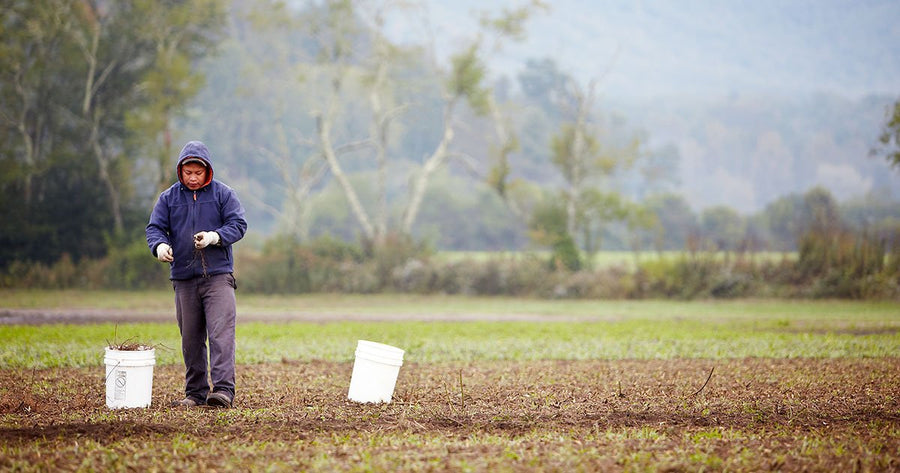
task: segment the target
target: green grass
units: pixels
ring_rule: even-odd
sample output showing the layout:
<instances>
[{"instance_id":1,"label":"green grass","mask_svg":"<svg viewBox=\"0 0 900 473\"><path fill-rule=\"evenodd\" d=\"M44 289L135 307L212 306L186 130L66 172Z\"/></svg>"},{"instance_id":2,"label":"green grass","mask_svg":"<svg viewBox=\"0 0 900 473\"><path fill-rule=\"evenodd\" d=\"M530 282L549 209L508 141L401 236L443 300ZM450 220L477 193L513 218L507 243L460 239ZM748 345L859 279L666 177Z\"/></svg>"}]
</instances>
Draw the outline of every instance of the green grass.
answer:
<instances>
[{"instance_id":1,"label":"green grass","mask_svg":"<svg viewBox=\"0 0 900 473\"><path fill-rule=\"evenodd\" d=\"M814 301L743 301L713 302L623 301L612 302L525 300L498 298L399 296L320 296L286 297L241 296L241 311L257 313L298 311L325 314L442 314L451 319L454 314L479 314L493 316L493 321L461 322L423 322L419 321L359 322L336 321L328 323L279 322L240 322L238 326L238 363L278 362L283 359L351 361L357 339L374 340L405 348L408 362L476 361L480 360L734 358L753 357L787 358L800 357L871 357L896 356L900 351L900 303L880 302ZM158 364L181 363L180 346L176 323L168 323L90 324L80 325L0 326L0 368L75 367L101 365L105 343L126 340L159 345ZM43 300L46 307L121 308L158 304L163 310L171 301L171 294L121 293L114 299L107 293L79 293L79 299L62 298L51 293ZM10 293L3 306L32 307L39 294ZM504 314L527 314L547 316L544 322L502 321Z\"/></svg>"},{"instance_id":2,"label":"green grass","mask_svg":"<svg viewBox=\"0 0 900 473\"><path fill-rule=\"evenodd\" d=\"M429 314L447 316L472 314L490 316L529 315L615 321L627 319L676 320L730 320L779 321L792 323L825 321L848 324L900 326L900 301L802 300L711 300L689 301L647 300L632 301L624 300L557 300L521 298L394 294L361 295L349 294L270 295L243 293L239 290L237 294L239 314L263 314L306 313L325 315L404 315ZM0 309L98 309L120 311L124 314L144 312L174 313L174 296L171 290L149 291L80 291L16 290L0 289Z\"/></svg>"},{"instance_id":3,"label":"green grass","mask_svg":"<svg viewBox=\"0 0 900 473\"><path fill-rule=\"evenodd\" d=\"M838 300L818 301L755 300L685 301L650 300L624 301L521 299L507 297L422 296L404 295L328 295L282 296L238 295L239 311L260 313L305 312L324 314L376 315L393 314L434 314L447 316L476 314L497 316L530 315L566 318L600 319L613 321L637 318L673 320L677 319L728 320L733 319L811 321L828 320L868 323L879 322L891 322L900 325L900 303L880 301L859 302Z\"/></svg>"},{"instance_id":4,"label":"green grass","mask_svg":"<svg viewBox=\"0 0 900 473\"><path fill-rule=\"evenodd\" d=\"M0 289L0 310L5 309L119 309L131 311L156 310L171 310L174 306L174 296L171 289L156 291L125 291L103 290L92 291L76 290Z\"/></svg>"}]
</instances>

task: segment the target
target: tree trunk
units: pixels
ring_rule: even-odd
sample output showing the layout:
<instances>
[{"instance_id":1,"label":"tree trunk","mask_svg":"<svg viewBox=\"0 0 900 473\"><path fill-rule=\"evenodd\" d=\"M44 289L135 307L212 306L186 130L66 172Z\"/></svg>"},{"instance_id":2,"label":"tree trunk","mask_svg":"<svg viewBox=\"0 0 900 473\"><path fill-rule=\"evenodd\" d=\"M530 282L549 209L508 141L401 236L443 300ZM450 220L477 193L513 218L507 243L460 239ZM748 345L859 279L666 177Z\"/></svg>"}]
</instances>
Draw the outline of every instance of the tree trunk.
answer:
<instances>
[{"instance_id":1,"label":"tree trunk","mask_svg":"<svg viewBox=\"0 0 900 473\"><path fill-rule=\"evenodd\" d=\"M102 85L115 64L115 61L111 62L98 77L95 77L97 72L97 53L99 46L100 27L98 24L93 30L89 49L83 41L80 42L88 67L85 83L82 105L82 118L90 125L89 139L88 143L97 162L99 178L104 184L108 193L110 209L114 222L114 229L116 233L121 233L124 229L124 224L121 209L120 195L113 179L109 173L109 160L102 149L99 133L101 113L97 109L94 101L97 89Z\"/></svg>"},{"instance_id":2,"label":"tree trunk","mask_svg":"<svg viewBox=\"0 0 900 473\"><path fill-rule=\"evenodd\" d=\"M16 74L16 90L22 99L22 110L19 115L16 127L22 137L25 148L25 156L24 199L26 205L30 205L33 193L32 188L33 173L37 162L38 151L38 147L30 132L35 132L35 136L39 137L41 128L40 117L36 119L38 122L33 130L29 130L27 117L31 109L29 102L28 95L20 80L20 74Z\"/></svg>"},{"instance_id":3,"label":"tree trunk","mask_svg":"<svg viewBox=\"0 0 900 473\"><path fill-rule=\"evenodd\" d=\"M411 234L412 227L416 219L428 185L432 174L442 166L448 155L448 148L453 139L454 133L452 122L452 114L455 103L455 98L449 102L445 108L444 117L444 126L442 138L435 150L426 161L413 184L410 201L404 214L402 226L402 231L407 235Z\"/></svg>"},{"instance_id":4,"label":"tree trunk","mask_svg":"<svg viewBox=\"0 0 900 473\"><path fill-rule=\"evenodd\" d=\"M89 143L91 144L92 151L98 164L98 169L99 177L106 187L109 198L109 203L114 222L114 229L118 235L124 230L124 224L121 209L120 194L114 182L109 173L109 160L105 155L98 139L99 129L99 118L95 118L91 130Z\"/></svg>"},{"instance_id":5,"label":"tree trunk","mask_svg":"<svg viewBox=\"0 0 900 473\"><path fill-rule=\"evenodd\" d=\"M585 138L588 115L592 106L595 82L591 81L586 94L577 92L578 108L573 133L571 178L568 191L568 199L566 207L567 219L567 234L574 236L577 226L576 218L578 205L580 201L588 158L585 148Z\"/></svg>"},{"instance_id":6,"label":"tree trunk","mask_svg":"<svg viewBox=\"0 0 900 473\"><path fill-rule=\"evenodd\" d=\"M323 155L330 168L332 173L339 183L344 192L354 214L363 230L365 236L370 242L375 240L376 232L352 185L340 165L330 137L331 121L331 112L328 117L319 116L317 121L320 143Z\"/></svg>"},{"instance_id":7,"label":"tree trunk","mask_svg":"<svg viewBox=\"0 0 900 473\"><path fill-rule=\"evenodd\" d=\"M374 242L377 248L382 245L386 236L387 230L387 163L388 131L390 119L384 111L379 92L385 80L386 70L385 58L379 55L379 61L375 75L375 80L369 94L369 99L372 110L372 120L370 128L371 139L375 149L377 165L376 200L376 218Z\"/></svg>"},{"instance_id":8,"label":"tree trunk","mask_svg":"<svg viewBox=\"0 0 900 473\"><path fill-rule=\"evenodd\" d=\"M525 220L527 217L516 202L509 197L507 186L507 180L510 170L508 154L515 150L515 137L509 132L507 123L502 116L500 109L492 94L488 98L488 104L494 126L495 134L499 143L496 168L497 170L496 182L490 182L513 215L521 220Z\"/></svg>"}]
</instances>

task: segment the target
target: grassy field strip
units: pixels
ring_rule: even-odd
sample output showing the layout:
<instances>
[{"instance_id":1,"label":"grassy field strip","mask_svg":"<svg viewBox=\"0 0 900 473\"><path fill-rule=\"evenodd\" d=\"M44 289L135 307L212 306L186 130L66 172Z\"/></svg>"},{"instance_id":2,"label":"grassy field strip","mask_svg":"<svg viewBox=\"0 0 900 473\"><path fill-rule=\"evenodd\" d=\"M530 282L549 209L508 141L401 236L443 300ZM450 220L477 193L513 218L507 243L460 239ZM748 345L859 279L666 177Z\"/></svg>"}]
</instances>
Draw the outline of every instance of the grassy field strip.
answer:
<instances>
[{"instance_id":1,"label":"grassy field strip","mask_svg":"<svg viewBox=\"0 0 900 473\"><path fill-rule=\"evenodd\" d=\"M679 302L667 301L581 301L398 295L326 295L280 296L240 295L239 314L294 313L334 314L335 322L320 323L239 321L238 328L238 363L278 362L284 359L351 361L357 339L370 339L405 348L407 360L421 362L493 360L731 358L754 357L788 358L799 357L876 357L900 355L900 302L744 300ZM102 364L102 348L109 341L132 340L159 345L158 364L172 364L181 362L179 338L174 322L32 326L0 325L0 368L34 368L96 366ZM171 292L135 292L3 291L0 308L41 308L65 311L65 307L132 312L142 310L171 311ZM432 322L396 321L387 323L341 321L341 315L434 314L486 317L484 322ZM511 314L541 315L547 322L522 322L502 321Z\"/></svg>"},{"instance_id":2,"label":"grassy field strip","mask_svg":"<svg viewBox=\"0 0 900 473\"><path fill-rule=\"evenodd\" d=\"M636 319L613 322L567 323L521 322L404 322L382 323L350 322L318 323L245 323L238 326L238 363L279 362L283 360L351 361L358 338L391 344L406 349L406 361L419 362L502 360L552 360L709 358L714 359L754 357L784 358L883 357L900 355L900 329L893 323L890 327L847 330L841 323L794 326L778 321L735 321L712 323L702 320L658 320ZM57 324L34 326L0 326L0 368L42 368L96 366L102 365L103 349L107 342L128 340L159 345L157 364L181 363L179 336L174 323L106 324L77 325Z\"/></svg>"},{"instance_id":3,"label":"grassy field strip","mask_svg":"<svg viewBox=\"0 0 900 473\"><path fill-rule=\"evenodd\" d=\"M500 316L512 314L577 317L607 320L621 320L637 318L658 319L738 319L800 321L841 320L862 323L881 322L900 325L900 301L796 300L714 300L710 301L628 300L554 300L499 297L481 297L393 294L361 295L330 294L286 295L243 294L238 290L238 314L272 314L308 313L344 315L415 314L475 314ZM130 292L110 291L76 291L0 290L0 309L91 309L130 312L151 312L174 313L174 296L171 290Z\"/></svg>"}]
</instances>

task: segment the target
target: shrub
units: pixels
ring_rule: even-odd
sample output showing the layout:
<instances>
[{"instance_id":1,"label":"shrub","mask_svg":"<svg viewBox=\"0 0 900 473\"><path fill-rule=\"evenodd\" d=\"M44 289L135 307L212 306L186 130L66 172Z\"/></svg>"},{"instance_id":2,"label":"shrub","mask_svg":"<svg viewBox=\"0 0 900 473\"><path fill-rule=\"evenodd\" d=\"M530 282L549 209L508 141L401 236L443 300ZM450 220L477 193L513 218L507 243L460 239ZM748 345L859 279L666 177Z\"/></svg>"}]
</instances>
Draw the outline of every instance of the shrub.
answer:
<instances>
[{"instance_id":1,"label":"shrub","mask_svg":"<svg viewBox=\"0 0 900 473\"><path fill-rule=\"evenodd\" d=\"M433 292L437 275L436 270L422 260L415 258L410 258L404 264L393 269L391 279L391 285L392 289L402 292L425 294Z\"/></svg>"},{"instance_id":2,"label":"shrub","mask_svg":"<svg viewBox=\"0 0 900 473\"><path fill-rule=\"evenodd\" d=\"M427 262L432 252L424 242L416 242L411 236L392 234L388 234L382 244L377 246L367 245L364 253L374 262L375 276L377 283L377 289L383 290L392 288L395 268L403 267L411 260L418 260Z\"/></svg>"},{"instance_id":3,"label":"shrub","mask_svg":"<svg viewBox=\"0 0 900 473\"><path fill-rule=\"evenodd\" d=\"M90 288L95 289L101 288L124 289L145 289L158 287L169 278L169 265L161 263L152 256L145 241L138 240L124 247L113 247L106 258L84 265L83 274Z\"/></svg>"},{"instance_id":4,"label":"shrub","mask_svg":"<svg viewBox=\"0 0 900 473\"><path fill-rule=\"evenodd\" d=\"M585 270L564 274L560 274L556 281L551 294L544 294L558 298L593 299L617 299L633 297L634 292L633 287L634 281L629 275L627 270L621 267L614 267L596 271Z\"/></svg>"},{"instance_id":5,"label":"shrub","mask_svg":"<svg viewBox=\"0 0 900 473\"><path fill-rule=\"evenodd\" d=\"M342 292L359 293L369 293L391 289L394 285L395 270L404 266L408 261L427 253L423 245L415 245L410 239L390 238L380 248L355 246L329 237L322 237L306 243L301 243L290 237L282 237L269 240L260 253L246 252L240 256L239 270L243 284L250 292L275 293Z\"/></svg>"},{"instance_id":6,"label":"shrub","mask_svg":"<svg viewBox=\"0 0 900 473\"><path fill-rule=\"evenodd\" d=\"M565 235L553 243L552 247L553 253L551 259L551 268L555 270L562 270L577 271L581 269L582 265L581 256L579 251L575 244L574 240L570 235Z\"/></svg>"},{"instance_id":7,"label":"shrub","mask_svg":"<svg viewBox=\"0 0 900 473\"><path fill-rule=\"evenodd\" d=\"M673 261L663 260L647 263L642 263L637 269L642 288L643 296L685 299L690 299L709 294L713 277L719 273L721 263L717 263L712 256L708 256L704 253L693 253L681 257Z\"/></svg>"},{"instance_id":8,"label":"shrub","mask_svg":"<svg viewBox=\"0 0 900 473\"><path fill-rule=\"evenodd\" d=\"M851 298L895 298L900 296L900 245L888 246L869 237L848 233L808 234L803 238L798 259L759 260L742 253L720 255L691 251L674 259L660 258L640 262L634 271L621 266L594 270L571 270L562 264L549 266L545 257L532 254L505 255L449 262L433 261L429 247L405 237L390 236L380 247L354 245L326 237L301 244L292 238L271 238L258 252L248 247L236 252L239 287L251 293L299 293L322 292L368 293L391 291L421 294L431 293L599 299L646 298L828 297ZM160 287L168 276L168 268L151 257L143 241L135 241L125 246L112 248L104 258L76 261L67 254L51 265L12 262L0 274L0 287L59 289L138 289Z\"/></svg>"},{"instance_id":9,"label":"shrub","mask_svg":"<svg viewBox=\"0 0 900 473\"><path fill-rule=\"evenodd\" d=\"M889 258L885 250L885 244L865 234L854 234L845 230L827 233L809 232L801 239L799 259L796 268L799 280L809 285L808 294L813 297L863 298L891 292L890 288L879 275L887 276L889 281L892 272Z\"/></svg>"},{"instance_id":10,"label":"shrub","mask_svg":"<svg viewBox=\"0 0 900 473\"><path fill-rule=\"evenodd\" d=\"M270 240L263 249L261 253L243 253L237 268L240 277L239 284L244 286L249 292L269 293L307 293L313 291L311 275L314 270L316 256L309 250L300 246L293 241L274 241Z\"/></svg>"}]
</instances>

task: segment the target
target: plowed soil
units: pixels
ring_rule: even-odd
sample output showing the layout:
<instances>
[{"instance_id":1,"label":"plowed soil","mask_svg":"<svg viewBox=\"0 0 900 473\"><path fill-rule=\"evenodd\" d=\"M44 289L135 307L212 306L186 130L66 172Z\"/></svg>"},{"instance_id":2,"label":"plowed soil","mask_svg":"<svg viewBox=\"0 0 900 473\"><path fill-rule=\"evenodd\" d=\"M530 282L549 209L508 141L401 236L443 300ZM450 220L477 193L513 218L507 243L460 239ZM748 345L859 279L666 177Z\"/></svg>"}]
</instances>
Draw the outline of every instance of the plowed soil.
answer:
<instances>
[{"instance_id":1,"label":"plowed soil","mask_svg":"<svg viewBox=\"0 0 900 473\"><path fill-rule=\"evenodd\" d=\"M151 408L107 410L103 368L36 371L0 371L0 470L46 470L339 471L765 471L900 471L900 359L752 359L720 360L491 362L403 365L391 404L359 404L346 400L352 364L315 361L239 366L237 396L233 410L169 408L168 402L178 398L184 374L180 366L156 366Z\"/></svg>"}]
</instances>

